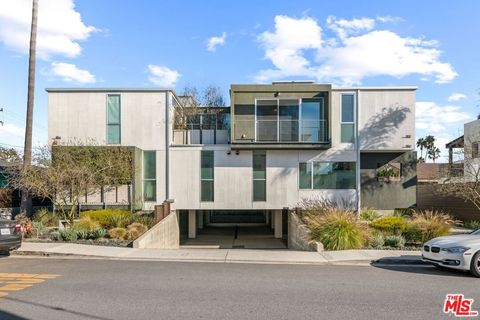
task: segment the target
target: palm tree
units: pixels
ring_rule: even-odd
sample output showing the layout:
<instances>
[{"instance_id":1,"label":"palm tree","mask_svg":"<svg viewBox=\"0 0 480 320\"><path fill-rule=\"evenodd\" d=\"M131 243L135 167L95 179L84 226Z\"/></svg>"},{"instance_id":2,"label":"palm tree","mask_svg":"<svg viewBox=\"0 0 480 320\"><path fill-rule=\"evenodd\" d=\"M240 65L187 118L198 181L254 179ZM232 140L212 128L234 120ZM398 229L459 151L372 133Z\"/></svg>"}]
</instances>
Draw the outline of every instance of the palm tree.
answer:
<instances>
[{"instance_id":1,"label":"palm tree","mask_svg":"<svg viewBox=\"0 0 480 320\"><path fill-rule=\"evenodd\" d=\"M432 160L434 164L436 162L434 161L440 157L440 149L435 146L433 146L428 152L428 157Z\"/></svg>"},{"instance_id":2,"label":"palm tree","mask_svg":"<svg viewBox=\"0 0 480 320\"><path fill-rule=\"evenodd\" d=\"M420 148L420 156L419 161L420 161L424 160L423 155L423 150L426 146L425 140L424 138L420 138L418 139L416 144L417 148Z\"/></svg>"},{"instance_id":3,"label":"palm tree","mask_svg":"<svg viewBox=\"0 0 480 320\"><path fill-rule=\"evenodd\" d=\"M38 0L32 0L32 9L31 32L30 36L29 59L28 87L27 100L27 108L26 121L24 150L23 167L23 171L26 171L31 164L32 156L32 137L33 115L34 100L35 78L36 50L37 25L38 5ZM23 189L21 199L21 206L20 211L30 216L32 207L31 198L29 195L27 190Z\"/></svg>"}]
</instances>

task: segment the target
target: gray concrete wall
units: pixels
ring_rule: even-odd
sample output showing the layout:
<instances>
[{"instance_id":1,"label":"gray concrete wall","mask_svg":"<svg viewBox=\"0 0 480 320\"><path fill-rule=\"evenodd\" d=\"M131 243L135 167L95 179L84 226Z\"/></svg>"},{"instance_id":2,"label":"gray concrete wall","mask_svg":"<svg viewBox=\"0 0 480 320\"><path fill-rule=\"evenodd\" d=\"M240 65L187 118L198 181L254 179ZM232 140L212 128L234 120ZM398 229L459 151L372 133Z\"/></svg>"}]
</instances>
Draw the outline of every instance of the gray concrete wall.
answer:
<instances>
[{"instance_id":1,"label":"gray concrete wall","mask_svg":"<svg viewBox=\"0 0 480 320\"><path fill-rule=\"evenodd\" d=\"M145 248L168 249L178 249L180 245L180 233L177 212L173 210L169 215L162 220L133 242L133 248Z\"/></svg>"},{"instance_id":2,"label":"gray concrete wall","mask_svg":"<svg viewBox=\"0 0 480 320\"><path fill-rule=\"evenodd\" d=\"M293 250L312 251L317 251L317 243L310 240L310 231L306 225L302 222L295 212L288 212L288 248ZM322 247L320 244L320 249Z\"/></svg>"},{"instance_id":3,"label":"gray concrete wall","mask_svg":"<svg viewBox=\"0 0 480 320\"><path fill-rule=\"evenodd\" d=\"M367 207L379 209L391 210L397 208L408 208L416 205L416 190L417 186L416 175L416 152L408 152L406 153L362 153L361 160L361 197L362 207ZM400 181L389 181L391 182L378 181L377 176L377 169L378 165L383 165L389 162L398 162L402 164L402 168L403 174Z\"/></svg>"}]
</instances>

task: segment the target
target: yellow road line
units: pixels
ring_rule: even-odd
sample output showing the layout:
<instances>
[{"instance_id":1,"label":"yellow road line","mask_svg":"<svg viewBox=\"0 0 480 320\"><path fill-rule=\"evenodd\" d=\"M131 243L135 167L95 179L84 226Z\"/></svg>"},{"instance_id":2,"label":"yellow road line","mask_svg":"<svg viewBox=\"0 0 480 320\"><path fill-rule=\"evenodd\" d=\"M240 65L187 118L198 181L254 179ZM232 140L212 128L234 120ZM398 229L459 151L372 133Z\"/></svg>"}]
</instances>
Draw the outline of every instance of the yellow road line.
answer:
<instances>
[{"instance_id":1,"label":"yellow road line","mask_svg":"<svg viewBox=\"0 0 480 320\"><path fill-rule=\"evenodd\" d=\"M19 291L32 286L35 284L44 282L49 279L54 279L60 276L56 274L34 274L12 273L0 273L0 283L4 286L0 286L0 298L8 295L10 291Z\"/></svg>"}]
</instances>

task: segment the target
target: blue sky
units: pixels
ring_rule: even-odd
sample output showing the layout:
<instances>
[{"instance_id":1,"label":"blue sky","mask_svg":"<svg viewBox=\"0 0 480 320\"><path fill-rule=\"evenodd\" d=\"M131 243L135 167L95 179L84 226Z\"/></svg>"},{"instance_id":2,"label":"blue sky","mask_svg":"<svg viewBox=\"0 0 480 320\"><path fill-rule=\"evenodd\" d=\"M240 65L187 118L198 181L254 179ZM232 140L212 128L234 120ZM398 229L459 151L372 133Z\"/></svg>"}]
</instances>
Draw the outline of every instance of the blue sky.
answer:
<instances>
[{"instance_id":1,"label":"blue sky","mask_svg":"<svg viewBox=\"0 0 480 320\"><path fill-rule=\"evenodd\" d=\"M35 145L47 143L47 102L46 87L172 87L180 92L187 84L201 88L214 83L222 88L227 97L230 83L251 83L285 79L309 79L339 85L417 85L417 138L429 134L436 136L441 150L447 141L463 133L463 123L475 119L478 112L480 81L478 77L480 44L478 40L480 1L457 1L454 6L451 1L258 1L226 1L40 0L40 7L34 129ZM0 108L4 109L0 116L4 123L0 128L0 145L23 146L23 131L26 105L28 28L31 11L31 0L0 0Z\"/></svg>"}]
</instances>

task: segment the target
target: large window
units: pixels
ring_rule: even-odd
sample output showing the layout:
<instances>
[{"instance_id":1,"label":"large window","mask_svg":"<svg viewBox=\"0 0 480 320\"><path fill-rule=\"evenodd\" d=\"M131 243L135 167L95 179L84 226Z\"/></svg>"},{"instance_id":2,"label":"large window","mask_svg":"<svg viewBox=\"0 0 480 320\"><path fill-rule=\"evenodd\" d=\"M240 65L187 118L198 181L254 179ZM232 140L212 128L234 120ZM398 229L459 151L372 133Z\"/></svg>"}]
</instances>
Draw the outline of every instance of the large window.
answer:
<instances>
[{"instance_id":1,"label":"large window","mask_svg":"<svg viewBox=\"0 0 480 320\"><path fill-rule=\"evenodd\" d=\"M256 100L255 112L256 126L256 141L261 142L324 142L328 141L328 129L327 125L328 121L327 114L322 98L316 99L260 99ZM238 136L236 127L236 137ZM235 121L241 121L236 118Z\"/></svg>"},{"instance_id":2,"label":"large window","mask_svg":"<svg viewBox=\"0 0 480 320\"><path fill-rule=\"evenodd\" d=\"M326 113L325 109L323 105L323 100L309 99L303 99L302 102L302 113L301 118L302 122L301 127L301 140L305 142L326 141L327 139L327 120Z\"/></svg>"},{"instance_id":3,"label":"large window","mask_svg":"<svg viewBox=\"0 0 480 320\"><path fill-rule=\"evenodd\" d=\"M266 151L260 151L254 150L253 153L253 201L266 201Z\"/></svg>"},{"instance_id":4,"label":"large window","mask_svg":"<svg viewBox=\"0 0 480 320\"><path fill-rule=\"evenodd\" d=\"M144 201L156 201L156 151L144 151L143 154L143 197Z\"/></svg>"},{"instance_id":5,"label":"large window","mask_svg":"<svg viewBox=\"0 0 480 320\"><path fill-rule=\"evenodd\" d=\"M107 95L107 144L121 144L121 114L120 95Z\"/></svg>"},{"instance_id":6,"label":"large window","mask_svg":"<svg viewBox=\"0 0 480 320\"><path fill-rule=\"evenodd\" d=\"M274 142L278 141L278 104L277 106L278 100L258 100L256 108L257 124L257 141L268 142Z\"/></svg>"},{"instance_id":7,"label":"large window","mask_svg":"<svg viewBox=\"0 0 480 320\"><path fill-rule=\"evenodd\" d=\"M214 151L201 151L201 201L214 201Z\"/></svg>"},{"instance_id":8,"label":"large window","mask_svg":"<svg viewBox=\"0 0 480 320\"><path fill-rule=\"evenodd\" d=\"M342 94L341 97L341 143L354 143L355 130L354 115L354 103L355 103L353 94Z\"/></svg>"},{"instance_id":9,"label":"large window","mask_svg":"<svg viewBox=\"0 0 480 320\"><path fill-rule=\"evenodd\" d=\"M308 162L299 164L299 189L355 189L356 185L355 168L355 162Z\"/></svg>"}]
</instances>

